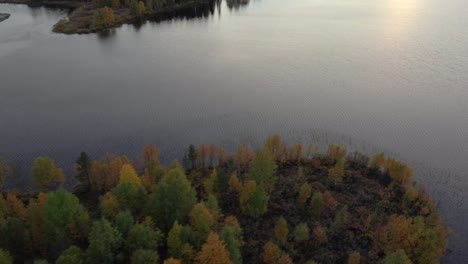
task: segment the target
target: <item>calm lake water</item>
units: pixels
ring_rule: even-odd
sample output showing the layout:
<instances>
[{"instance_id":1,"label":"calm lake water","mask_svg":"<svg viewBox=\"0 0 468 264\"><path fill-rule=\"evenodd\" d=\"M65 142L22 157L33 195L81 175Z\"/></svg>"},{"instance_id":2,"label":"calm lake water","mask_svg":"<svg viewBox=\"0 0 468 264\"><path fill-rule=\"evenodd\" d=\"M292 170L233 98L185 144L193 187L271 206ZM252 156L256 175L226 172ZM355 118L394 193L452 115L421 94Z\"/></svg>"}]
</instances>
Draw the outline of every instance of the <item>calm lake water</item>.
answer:
<instances>
[{"instance_id":1,"label":"calm lake water","mask_svg":"<svg viewBox=\"0 0 468 264\"><path fill-rule=\"evenodd\" d=\"M324 148L327 143L340 143L351 149L372 153L383 150L409 162L415 169L417 179L423 181L435 199L448 224L459 234L450 240L450 251L444 263L468 263L468 235L468 72L468 0L261 0L243 4L232 2L215 2L161 17L138 26L126 25L105 34L77 35L69 36L51 33L52 25L68 14L66 10L27 7L23 5L0 4L0 13L10 13L11 17L0 24L0 154L15 165L15 176L9 186L17 186L27 180L33 156L44 155L52 156L67 172L80 151L84 150L96 157L108 152L136 157L144 144L156 144L161 148L164 161L180 158L185 147L192 143L216 143L231 147L235 144L247 142L257 146L267 134L278 133L291 142L314 143Z\"/></svg>"}]
</instances>

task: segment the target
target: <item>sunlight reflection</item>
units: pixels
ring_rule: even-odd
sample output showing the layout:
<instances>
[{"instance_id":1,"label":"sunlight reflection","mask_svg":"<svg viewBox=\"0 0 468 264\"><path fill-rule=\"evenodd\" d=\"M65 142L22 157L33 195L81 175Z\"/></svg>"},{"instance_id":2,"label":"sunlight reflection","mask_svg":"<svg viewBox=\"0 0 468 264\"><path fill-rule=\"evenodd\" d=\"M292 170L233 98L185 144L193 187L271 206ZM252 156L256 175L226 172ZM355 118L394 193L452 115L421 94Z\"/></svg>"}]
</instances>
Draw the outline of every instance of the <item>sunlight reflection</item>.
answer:
<instances>
[{"instance_id":1,"label":"sunlight reflection","mask_svg":"<svg viewBox=\"0 0 468 264\"><path fill-rule=\"evenodd\" d=\"M395 40L400 40L407 39L415 27L416 25L417 19L423 4L423 0L387 0L387 4L383 6L385 7L384 11L387 15L387 24L385 34L388 38Z\"/></svg>"}]
</instances>

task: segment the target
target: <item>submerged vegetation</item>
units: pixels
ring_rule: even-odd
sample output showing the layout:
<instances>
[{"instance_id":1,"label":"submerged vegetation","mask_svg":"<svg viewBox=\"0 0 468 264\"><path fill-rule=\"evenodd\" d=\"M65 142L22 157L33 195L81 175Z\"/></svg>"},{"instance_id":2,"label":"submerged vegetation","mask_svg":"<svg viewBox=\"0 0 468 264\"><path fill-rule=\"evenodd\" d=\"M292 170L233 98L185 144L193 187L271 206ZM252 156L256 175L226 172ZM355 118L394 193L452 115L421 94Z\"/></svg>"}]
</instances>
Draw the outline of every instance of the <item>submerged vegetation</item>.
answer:
<instances>
[{"instance_id":1,"label":"submerged vegetation","mask_svg":"<svg viewBox=\"0 0 468 264\"><path fill-rule=\"evenodd\" d=\"M249 146L240 145L233 154L227 154L224 149L213 145L190 146L184 156L182 166L176 161L165 167L159 161L159 150L153 146L145 147L142 160L132 161L125 156L106 155L94 161L85 153L81 153L76 162L75 178L78 182L72 193L58 186L64 182L63 172L49 158L39 157L33 164L34 184L42 190L36 194L26 194L7 192L0 196L0 263L19 263L35 261L34 263L161 263L169 264L184 263L264 263L268 264L291 263L348 263L423 264L438 263L447 246L447 231L436 211L434 204L421 185L412 181L412 170L404 163L381 154L369 158L359 153L348 154L344 148L332 144L325 153L310 145L305 148L298 144L287 147L278 136L268 137L262 148L254 153ZM10 173L7 162L0 162L0 185Z\"/></svg>"}]
</instances>

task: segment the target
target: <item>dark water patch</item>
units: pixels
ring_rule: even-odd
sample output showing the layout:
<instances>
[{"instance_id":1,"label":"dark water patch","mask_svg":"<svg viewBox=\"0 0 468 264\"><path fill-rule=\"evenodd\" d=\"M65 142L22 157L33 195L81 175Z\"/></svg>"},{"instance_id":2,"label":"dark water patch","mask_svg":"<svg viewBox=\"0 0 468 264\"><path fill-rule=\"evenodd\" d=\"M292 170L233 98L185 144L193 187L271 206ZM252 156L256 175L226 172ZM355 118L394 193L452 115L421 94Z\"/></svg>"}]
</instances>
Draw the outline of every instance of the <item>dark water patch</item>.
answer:
<instances>
[{"instance_id":1,"label":"dark water patch","mask_svg":"<svg viewBox=\"0 0 468 264\"><path fill-rule=\"evenodd\" d=\"M10 16L10 14L8 14L0 13L0 22L1 22L9 18Z\"/></svg>"}]
</instances>

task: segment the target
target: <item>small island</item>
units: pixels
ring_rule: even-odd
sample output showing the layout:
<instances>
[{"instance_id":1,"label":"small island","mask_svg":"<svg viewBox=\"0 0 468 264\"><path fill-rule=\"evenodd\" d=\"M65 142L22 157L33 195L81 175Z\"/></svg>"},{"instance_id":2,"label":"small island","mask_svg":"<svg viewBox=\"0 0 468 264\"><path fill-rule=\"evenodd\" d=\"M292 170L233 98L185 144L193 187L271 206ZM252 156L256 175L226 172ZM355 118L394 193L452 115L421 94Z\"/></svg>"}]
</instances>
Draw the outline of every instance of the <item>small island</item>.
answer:
<instances>
[{"instance_id":1,"label":"small island","mask_svg":"<svg viewBox=\"0 0 468 264\"><path fill-rule=\"evenodd\" d=\"M52 30L56 33L73 34L79 34L94 33L121 26L123 24L139 23L144 20L160 14L177 10L213 0L94 0L90 2L73 1L23 0L0 0L0 3L27 4L27 5L66 8L73 9L67 18L59 21L54 25ZM0 22L2 20L0 14Z\"/></svg>"},{"instance_id":2,"label":"small island","mask_svg":"<svg viewBox=\"0 0 468 264\"><path fill-rule=\"evenodd\" d=\"M9 18L10 16L10 14L0 13L0 22L1 22Z\"/></svg>"},{"instance_id":3,"label":"small island","mask_svg":"<svg viewBox=\"0 0 468 264\"><path fill-rule=\"evenodd\" d=\"M0 263L46 263L69 264L105 263L224 264L259 263L272 264L322 264L333 263L436 264L445 253L448 232L439 215L435 205L422 186L412 181L412 170L404 163L381 153L370 158L357 152L349 153L342 147L331 144L324 153L311 144L303 147L299 144L286 145L278 136L268 137L263 147L254 152L248 145L239 145L233 153L227 153L223 147L212 145L189 146L180 165L177 160L168 165L160 164L158 148L152 146L145 147L140 158L130 159L125 156L106 155L93 161L84 151L77 157L73 175L77 182L72 193L61 187L66 178L51 158L39 157L32 164L32 183L41 193L21 193L10 191L0 194L0 259ZM0 160L0 172L9 172L8 164Z\"/></svg>"}]
</instances>

